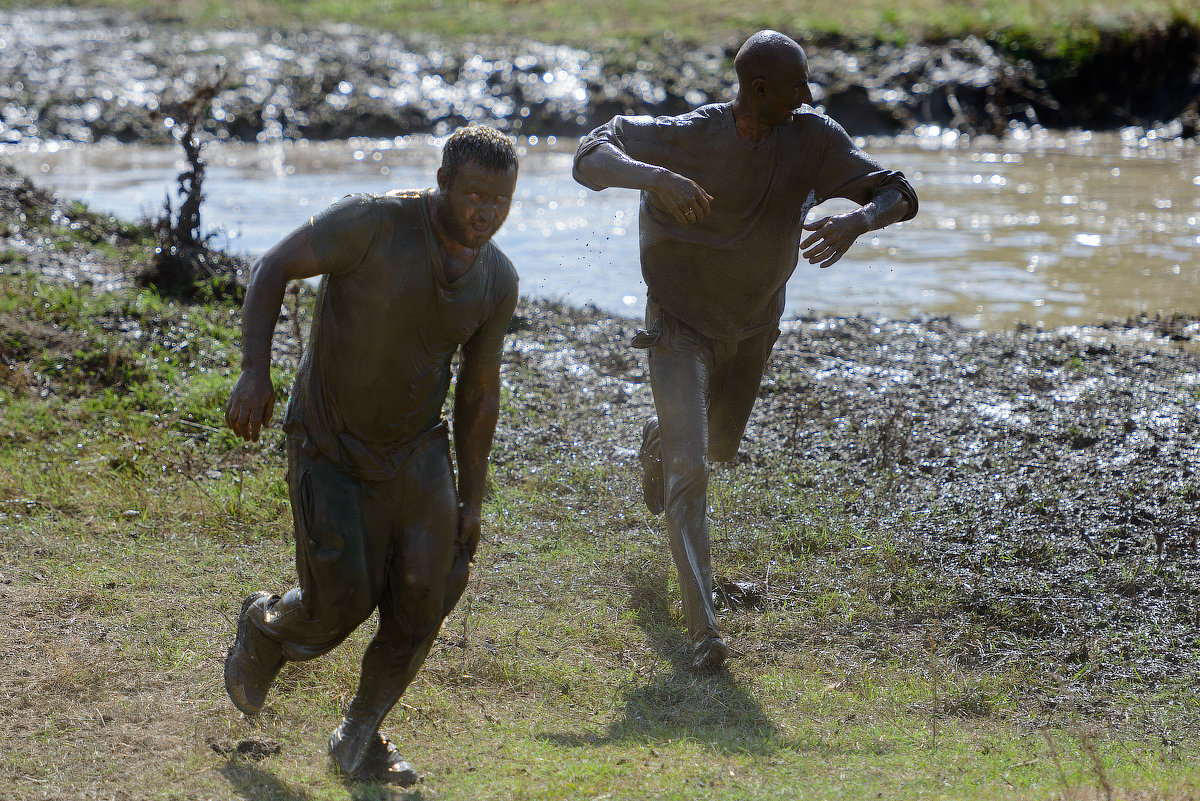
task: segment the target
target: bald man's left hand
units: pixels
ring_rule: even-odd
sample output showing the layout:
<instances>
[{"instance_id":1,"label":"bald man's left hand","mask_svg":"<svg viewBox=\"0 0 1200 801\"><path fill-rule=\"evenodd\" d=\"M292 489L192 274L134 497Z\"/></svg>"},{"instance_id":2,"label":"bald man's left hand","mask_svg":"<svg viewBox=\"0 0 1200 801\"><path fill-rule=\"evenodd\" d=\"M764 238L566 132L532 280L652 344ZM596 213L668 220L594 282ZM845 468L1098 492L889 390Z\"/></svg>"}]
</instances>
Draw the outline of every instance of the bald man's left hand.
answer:
<instances>
[{"instance_id":1,"label":"bald man's left hand","mask_svg":"<svg viewBox=\"0 0 1200 801\"><path fill-rule=\"evenodd\" d=\"M804 225L804 230L815 232L801 243L802 256L810 263L825 268L837 262L849 249L860 236L870 230L867 220L860 209L844 214L826 217Z\"/></svg>"}]
</instances>

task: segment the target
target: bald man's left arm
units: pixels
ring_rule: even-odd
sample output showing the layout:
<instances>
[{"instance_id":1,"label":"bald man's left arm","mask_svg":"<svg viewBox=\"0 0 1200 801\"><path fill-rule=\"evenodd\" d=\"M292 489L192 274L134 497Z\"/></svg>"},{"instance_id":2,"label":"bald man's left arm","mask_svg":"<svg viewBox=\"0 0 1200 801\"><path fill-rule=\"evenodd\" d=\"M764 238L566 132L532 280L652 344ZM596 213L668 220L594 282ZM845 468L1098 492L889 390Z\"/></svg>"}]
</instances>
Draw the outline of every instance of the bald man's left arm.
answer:
<instances>
[{"instance_id":1,"label":"bald man's left arm","mask_svg":"<svg viewBox=\"0 0 1200 801\"><path fill-rule=\"evenodd\" d=\"M885 186L871 201L857 209L843 214L826 217L804 225L804 230L814 232L800 244L804 259L825 269L840 260L859 237L866 233L909 218L915 210L909 200L897 189Z\"/></svg>"}]
</instances>

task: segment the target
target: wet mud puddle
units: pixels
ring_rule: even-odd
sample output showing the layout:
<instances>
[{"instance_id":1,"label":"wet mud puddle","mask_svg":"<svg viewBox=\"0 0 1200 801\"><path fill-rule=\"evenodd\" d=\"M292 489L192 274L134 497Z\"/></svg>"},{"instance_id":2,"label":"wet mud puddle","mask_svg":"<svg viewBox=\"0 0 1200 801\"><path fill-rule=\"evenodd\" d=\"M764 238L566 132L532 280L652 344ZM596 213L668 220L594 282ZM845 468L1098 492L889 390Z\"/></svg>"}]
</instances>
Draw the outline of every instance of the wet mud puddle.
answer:
<instances>
[{"instance_id":1,"label":"wet mud puddle","mask_svg":"<svg viewBox=\"0 0 1200 801\"><path fill-rule=\"evenodd\" d=\"M1001 331L1022 322L1041 326L1083 325L1140 314L1196 313L1200 305L1200 151L1195 142L1147 139L1140 133L1032 134L1000 141L931 130L915 136L866 143L867 149L887 166L905 171L917 188L923 206L917 219L864 238L844 260L826 271L801 263L788 287L788 316L863 314L893 317L950 316L969 327ZM522 292L626 315L639 314L643 288L637 266L637 195L629 190L586 191L569 177L576 140L530 137L522 142L522 172L511 217L496 240L522 271ZM394 140L210 145L203 220L216 245L240 254L255 255L327 204L346 194L426 185L437 166L437 141L417 136ZM129 219L158 214L180 168L175 150L133 145L42 145L0 148L0 156L47 187ZM833 200L815 214L851 208Z\"/></svg>"}]
</instances>

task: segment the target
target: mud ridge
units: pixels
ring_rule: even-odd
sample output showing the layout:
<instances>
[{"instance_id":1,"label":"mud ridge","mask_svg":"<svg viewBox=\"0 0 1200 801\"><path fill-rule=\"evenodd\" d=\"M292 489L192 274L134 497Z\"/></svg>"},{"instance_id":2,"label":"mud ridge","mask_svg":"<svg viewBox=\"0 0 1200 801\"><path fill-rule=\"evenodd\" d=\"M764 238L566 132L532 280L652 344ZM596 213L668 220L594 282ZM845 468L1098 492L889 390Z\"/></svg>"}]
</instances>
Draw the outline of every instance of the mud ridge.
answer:
<instances>
[{"instance_id":1,"label":"mud ridge","mask_svg":"<svg viewBox=\"0 0 1200 801\"><path fill-rule=\"evenodd\" d=\"M738 481L774 493L811 498L812 510L804 519L780 519L763 509L743 509L736 519L714 516L714 581L726 606L776 607L830 591L820 575L782 586L767 575L730 571L746 529L807 532L778 539L780 560L798 548L837 575L852 575L864 543L823 536L831 527L878 533L894 546L895 574L871 586L841 587L858 610L851 624L793 632L798 641L867 658L890 649L920 654L932 637L942 656L961 669L986 669L1018 659L1058 678L1030 687L1024 706L1034 717L1068 707L1105 718L1125 714L1109 708L1111 692L1123 686L1195 685L1200 668L1193 656L1200 645L1200 516L1200 411L1195 400L1200 378L1200 356L1178 346L1200 327L1196 318L1135 319L1103 328L974 332L945 319L830 317L791 321L780 338L735 467L715 470L714 484ZM569 443L581 458L620 463L631 477L630 513L635 526L641 509L636 454L641 423L652 410L644 361L627 346L638 322L539 301L520 306L505 371L523 377L513 396L533 404L520 419L571 421L553 432L502 425L497 434L498 480L520 482L559 458L550 443ZM647 525L660 536L661 518L649 517ZM874 602L883 616L860 611Z\"/></svg>"},{"instance_id":2,"label":"mud ridge","mask_svg":"<svg viewBox=\"0 0 1200 801\"><path fill-rule=\"evenodd\" d=\"M675 113L706 102L727 99L736 40L697 46L665 39L648 41L634 53L601 48L594 52L537 42L445 41L426 36L402 36L342 26L319 30L193 30L141 22L109 12L56 9L0 12L0 40L23 44L0 48L0 143L40 140L154 142L171 138L158 112L221 73L226 79L215 101L213 131L219 137L238 140L386 138L416 133L444 133L469 121L489 122L515 134L578 135L617 113ZM1134 35L1110 34L1082 61L1037 57L1010 45L977 38L905 45L832 39L807 43L816 99L854 135L892 134L925 126L958 129L967 133L1001 133L1013 126L1104 128L1123 126L1161 127L1165 136L1196 136L1200 90L1200 31L1179 21Z\"/></svg>"}]
</instances>

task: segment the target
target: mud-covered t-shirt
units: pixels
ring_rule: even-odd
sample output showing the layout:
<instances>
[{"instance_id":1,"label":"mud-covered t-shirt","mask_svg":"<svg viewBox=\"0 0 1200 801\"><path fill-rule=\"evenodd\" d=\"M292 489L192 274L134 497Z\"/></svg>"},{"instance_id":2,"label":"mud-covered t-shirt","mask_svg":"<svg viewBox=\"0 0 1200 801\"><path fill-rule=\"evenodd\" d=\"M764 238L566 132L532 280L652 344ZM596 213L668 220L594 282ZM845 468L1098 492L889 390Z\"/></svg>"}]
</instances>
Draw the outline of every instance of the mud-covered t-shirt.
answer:
<instances>
[{"instance_id":1,"label":"mud-covered t-shirt","mask_svg":"<svg viewBox=\"0 0 1200 801\"><path fill-rule=\"evenodd\" d=\"M310 336L290 396L283 428L307 450L318 452L352 474L374 481L390 477L404 458L406 444L439 422L451 379L451 358L460 346L466 357L499 359L518 295L518 277L510 260L489 241L468 271L454 282L446 280L424 190L379 196L357 195L343 199L309 221L306 232L323 274L316 298Z\"/></svg>"},{"instance_id":2,"label":"mud-covered t-shirt","mask_svg":"<svg viewBox=\"0 0 1200 801\"><path fill-rule=\"evenodd\" d=\"M778 323L784 309L784 289L797 264L806 214L817 204L837 196L865 205L884 188L896 188L910 203L909 219L918 210L915 191L900 172L886 170L859 148L834 120L807 107L795 113L790 124L774 127L762 141L751 146L738 137L730 103L707 105L678 117L618 116L581 139L575 162L606 142L637 160L665 168L693 180L714 198L708 218L693 224L678 223L669 212L656 206L650 192L642 192L639 218L641 266L650 296L677 318L708 337L725 341L738 341ZM604 189L581 178L576 168L575 179L592 189Z\"/></svg>"}]
</instances>

